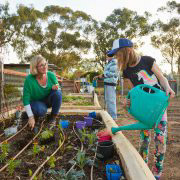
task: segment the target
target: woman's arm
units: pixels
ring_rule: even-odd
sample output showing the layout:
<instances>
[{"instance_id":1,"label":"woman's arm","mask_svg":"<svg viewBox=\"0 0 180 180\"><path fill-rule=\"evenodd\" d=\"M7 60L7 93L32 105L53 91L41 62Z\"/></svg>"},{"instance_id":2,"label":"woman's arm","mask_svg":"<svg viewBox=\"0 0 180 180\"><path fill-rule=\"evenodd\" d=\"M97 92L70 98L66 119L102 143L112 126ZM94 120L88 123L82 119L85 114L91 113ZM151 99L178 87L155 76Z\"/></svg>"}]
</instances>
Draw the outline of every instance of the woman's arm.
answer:
<instances>
[{"instance_id":1,"label":"woman's arm","mask_svg":"<svg viewBox=\"0 0 180 180\"><path fill-rule=\"evenodd\" d=\"M156 63L154 63L152 69L152 70L158 79L159 79L160 83L165 90L166 91L166 95L168 95L170 92L170 97L173 98L174 98L175 94L175 93L171 88L168 82L168 81L164 76L162 72Z\"/></svg>"},{"instance_id":2,"label":"woman's arm","mask_svg":"<svg viewBox=\"0 0 180 180\"><path fill-rule=\"evenodd\" d=\"M25 109L25 110L27 114L29 119L28 122L31 129L32 130L34 128L35 122L34 116L30 105L30 95L29 84L28 79L26 79L24 84L23 95L23 102Z\"/></svg>"},{"instance_id":3,"label":"woman's arm","mask_svg":"<svg viewBox=\"0 0 180 180\"><path fill-rule=\"evenodd\" d=\"M54 85L52 87L53 90L57 90L60 89L60 88L57 77L56 77L55 73L51 72L52 74L52 80Z\"/></svg>"}]
</instances>

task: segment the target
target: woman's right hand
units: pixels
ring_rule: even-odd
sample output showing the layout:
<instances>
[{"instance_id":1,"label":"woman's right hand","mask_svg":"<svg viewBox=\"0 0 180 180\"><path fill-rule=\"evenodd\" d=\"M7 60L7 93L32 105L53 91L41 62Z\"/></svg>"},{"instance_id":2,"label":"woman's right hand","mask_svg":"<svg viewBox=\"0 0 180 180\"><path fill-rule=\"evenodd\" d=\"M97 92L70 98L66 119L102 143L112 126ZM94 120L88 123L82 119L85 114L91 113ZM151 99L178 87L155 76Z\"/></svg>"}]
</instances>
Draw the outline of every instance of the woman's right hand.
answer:
<instances>
[{"instance_id":1,"label":"woman's right hand","mask_svg":"<svg viewBox=\"0 0 180 180\"><path fill-rule=\"evenodd\" d=\"M35 121L34 116L30 116L32 117L29 117L28 123L30 128L32 129L30 130L33 130L35 123Z\"/></svg>"}]
</instances>

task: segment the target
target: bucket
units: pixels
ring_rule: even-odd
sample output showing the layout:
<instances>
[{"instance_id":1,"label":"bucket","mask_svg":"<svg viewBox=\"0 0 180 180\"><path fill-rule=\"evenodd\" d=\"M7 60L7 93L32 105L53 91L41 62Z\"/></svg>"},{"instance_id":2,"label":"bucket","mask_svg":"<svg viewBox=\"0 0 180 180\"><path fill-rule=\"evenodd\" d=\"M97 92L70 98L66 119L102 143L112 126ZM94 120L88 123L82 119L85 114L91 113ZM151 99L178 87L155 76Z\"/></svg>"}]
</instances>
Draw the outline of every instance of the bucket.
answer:
<instances>
[{"instance_id":1,"label":"bucket","mask_svg":"<svg viewBox=\"0 0 180 180\"><path fill-rule=\"evenodd\" d=\"M97 158L101 160L106 160L112 158L114 155L114 145L112 141L107 141L103 142L99 142L97 146Z\"/></svg>"},{"instance_id":2,"label":"bucket","mask_svg":"<svg viewBox=\"0 0 180 180\"><path fill-rule=\"evenodd\" d=\"M86 122L86 126L92 126L93 118L89 117L84 117L84 121Z\"/></svg>"},{"instance_id":3,"label":"bucket","mask_svg":"<svg viewBox=\"0 0 180 180\"><path fill-rule=\"evenodd\" d=\"M107 164L106 167L106 174L107 180L120 180L120 179L122 175L123 174L121 169L119 165L111 164Z\"/></svg>"},{"instance_id":4,"label":"bucket","mask_svg":"<svg viewBox=\"0 0 180 180\"><path fill-rule=\"evenodd\" d=\"M62 128L68 128L69 124L69 121L67 120L60 120L60 122L59 122Z\"/></svg>"},{"instance_id":5,"label":"bucket","mask_svg":"<svg viewBox=\"0 0 180 180\"><path fill-rule=\"evenodd\" d=\"M135 124L131 124L126 126L121 126L116 128L114 127L112 128L112 132L114 135L117 131L124 130L146 130L154 128L156 128L158 125L169 104L169 96L166 96L166 93L163 91L154 87L144 84L142 84L137 86L130 91L129 90L128 97L126 98L130 99L131 104L129 108L128 107L128 112L139 122Z\"/></svg>"},{"instance_id":6,"label":"bucket","mask_svg":"<svg viewBox=\"0 0 180 180\"><path fill-rule=\"evenodd\" d=\"M82 130L84 127L85 129L86 123L87 122L82 121L77 121L76 124L76 128Z\"/></svg>"},{"instance_id":7,"label":"bucket","mask_svg":"<svg viewBox=\"0 0 180 180\"><path fill-rule=\"evenodd\" d=\"M111 141L112 139L113 138L109 135L105 136L99 136L98 138L98 142L100 142Z\"/></svg>"}]
</instances>

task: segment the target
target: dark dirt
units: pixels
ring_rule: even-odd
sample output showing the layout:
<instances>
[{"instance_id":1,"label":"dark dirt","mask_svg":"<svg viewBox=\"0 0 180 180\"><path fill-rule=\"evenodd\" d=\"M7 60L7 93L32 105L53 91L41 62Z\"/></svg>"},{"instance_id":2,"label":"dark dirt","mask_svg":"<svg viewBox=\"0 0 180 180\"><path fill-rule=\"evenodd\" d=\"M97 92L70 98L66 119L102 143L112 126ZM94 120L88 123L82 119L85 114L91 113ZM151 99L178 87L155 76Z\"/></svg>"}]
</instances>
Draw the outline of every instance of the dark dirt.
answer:
<instances>
[{"instance_id":1,"label":"dark dirt","mask_svg":"<svg viewBox=\"0 0 180 180\"><path fill-rule=\"evenodd\" d=\"M38 155L34 156L28 152L32 152L33 144L32 144L16 159L21 160L21 165L17 168L12 176L9 175L7 169L0 173L0 179L5 180L13 180L19 177L24 180L29 179L29 169L33 172L39 167L42 162L56 150L57 146L57 140L52 139L52 141L43 145L45 146L44 151L41 151ZM70 124L70 128L64 129L65 137L66 135L66 140L63 148L57 152L55 156L56 160L55 165L56 165L54 169L57 170L65 169L67 171L73 166L68 161L75 157L78 151L81 147L80 141L77 137L73 131L73 125L75 121L80 120L84 120L84 116L77 116L73 115L71 116L59 116L57 120L69 120ZM11 151L9 155L8 159L12 157L18 153L35 135L30 131L28 127L9 142L11 145ZM105 174L105 165L108 163L114 163L118 161L120 164L120 159L116 153L113 158L107 161L103 161L97 160L98 168L94 167L94 179L106 179ZM50 179L51 175L46 172L51 168L47 163L42 169L43 180ZM84 147L86 151L86 155L91 158L93 158L95 154L92 150L87 150L89 144L85 144ZM84 169L87 178L85 179L89 180L90 178L91 166L86 165ZM90 132L97 128L101 129L103 128L100 124L96 122L92 128L85 128ZM36 141L41 147L43 146L38 137ZM47 127L48 122L46 120L43 130ZM80 170L76 165L75 168L76 170ZM3 163L0 167L1 167L5 164ZM81 179L85 180L84 177ZM66 148L69 146L70 148Z\"/></svg>"}]
</instances>

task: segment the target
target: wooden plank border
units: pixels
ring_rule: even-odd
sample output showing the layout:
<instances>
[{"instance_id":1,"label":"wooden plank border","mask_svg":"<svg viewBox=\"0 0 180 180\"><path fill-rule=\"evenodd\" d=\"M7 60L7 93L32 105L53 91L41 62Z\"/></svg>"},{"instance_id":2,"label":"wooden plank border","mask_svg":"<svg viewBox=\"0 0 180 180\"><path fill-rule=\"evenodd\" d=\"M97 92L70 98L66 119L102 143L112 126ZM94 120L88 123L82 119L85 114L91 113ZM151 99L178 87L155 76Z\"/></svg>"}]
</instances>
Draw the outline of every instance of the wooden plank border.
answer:
<instances>
[{"instance_id":1,"label":"wooden plank border","mask_svg":"<svg viewBox=\"0 0 180 180\"><path fill-rule=\"evenodd\" d=\"M134 147L122 133L123 132L117 132L116 135L112 135L112 139L114 143L118 154L119 154L125 173L127 179L130 180L155 180L155 179L152 173L149 168L140 155ZM111 131L111 127L116 127L117 125L110 115L105 111L100 111L100 115L102 118L108 130Z\"/></svg>"}]
</instances>

